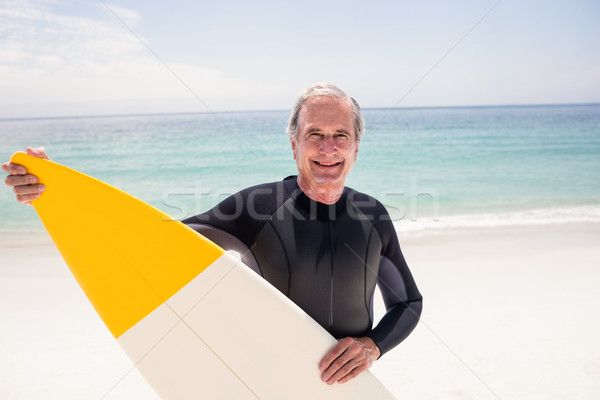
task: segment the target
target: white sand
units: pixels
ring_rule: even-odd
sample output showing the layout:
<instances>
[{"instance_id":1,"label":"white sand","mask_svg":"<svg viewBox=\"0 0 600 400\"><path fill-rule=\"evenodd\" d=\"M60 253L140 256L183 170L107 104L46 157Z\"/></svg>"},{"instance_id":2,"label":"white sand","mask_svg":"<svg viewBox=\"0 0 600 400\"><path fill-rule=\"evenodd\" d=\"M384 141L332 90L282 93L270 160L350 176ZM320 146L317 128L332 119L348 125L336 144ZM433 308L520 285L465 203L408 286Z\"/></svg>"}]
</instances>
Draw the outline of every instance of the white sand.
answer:
<instances>
[{"instance_id":1,"label":"white sand","mask_svg":"<svg viewBox=\"0 0 600 400\"><path fill-rule=\"evenodd\" d=\"M402 247L425 299L422 322L407 340L376 363L372 370L399 399L600 399L600 293L600 224L578 224L435 232L401 238ZM91 307L47 237L26 235L0 236L0 399L157 399L136 372Z\"/></svg>"}]
</instances>

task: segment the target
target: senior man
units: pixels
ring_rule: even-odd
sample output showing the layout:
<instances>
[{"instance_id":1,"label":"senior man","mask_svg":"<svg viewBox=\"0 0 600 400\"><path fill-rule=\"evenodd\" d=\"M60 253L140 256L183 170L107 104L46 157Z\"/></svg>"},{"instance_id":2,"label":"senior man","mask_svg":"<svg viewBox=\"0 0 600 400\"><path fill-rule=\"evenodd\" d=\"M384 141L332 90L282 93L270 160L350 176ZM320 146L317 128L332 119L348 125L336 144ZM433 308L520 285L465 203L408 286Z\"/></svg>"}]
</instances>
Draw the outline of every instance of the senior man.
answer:
<instances>
[{"instance_id":1,"label":"senior man","mask_svg":"<svg viewBox=\"0 0 600 400\"><path fill-rule=\"evenodd\" d=\"M297 101L290 117L288 131L299 174L280 181L250 187L228 198L209 211L183 221L224 248L239 251L244 262L297 304L335 337L339 339L338 344L324 356L319 365L322 380L328 384L347 382L371 366L375 360L405 339L417 325L422 307L422 298L402 254L391 219L382 204L369 196L345 187L345 180L355 163L364 125L359 105L336 86L328 84L316 84L304 92ZM6 184L13 187L18 201L29 204L45 190L22 166L7 162L1 168L10 174L6 179ZM380 288L387 310L381 321L373 328L373 295L376 285ZM47 158L43 150L28 149L29 154Z\"/></svg>"}]
</instances>

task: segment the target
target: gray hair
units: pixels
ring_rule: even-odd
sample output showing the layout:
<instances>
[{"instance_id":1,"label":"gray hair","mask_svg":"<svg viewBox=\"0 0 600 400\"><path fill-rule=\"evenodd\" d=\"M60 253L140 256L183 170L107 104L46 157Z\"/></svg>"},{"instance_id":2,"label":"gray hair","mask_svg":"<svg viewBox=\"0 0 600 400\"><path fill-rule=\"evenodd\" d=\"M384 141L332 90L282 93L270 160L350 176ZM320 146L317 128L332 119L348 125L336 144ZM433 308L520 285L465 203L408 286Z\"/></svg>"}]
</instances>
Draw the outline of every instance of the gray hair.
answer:
<instances>
[{"instance_id":1,"label":"gray hair","mask_svg":"<svg viewBox=\"0 0 600 400\"><path fill-rule=\"evenodd\" d=\"M345 99L349 102L353 110L355 138L357 142L360 142L364 129L364 120L361 113L359 104L353 99L335 85L327 83L316 83L303 92L296 102L290 116L288 125L287 132L291 140L297 142L298 126L300 112L304 104L309 98L317 96L330 96Z\"/></svg>"}]
</instances>

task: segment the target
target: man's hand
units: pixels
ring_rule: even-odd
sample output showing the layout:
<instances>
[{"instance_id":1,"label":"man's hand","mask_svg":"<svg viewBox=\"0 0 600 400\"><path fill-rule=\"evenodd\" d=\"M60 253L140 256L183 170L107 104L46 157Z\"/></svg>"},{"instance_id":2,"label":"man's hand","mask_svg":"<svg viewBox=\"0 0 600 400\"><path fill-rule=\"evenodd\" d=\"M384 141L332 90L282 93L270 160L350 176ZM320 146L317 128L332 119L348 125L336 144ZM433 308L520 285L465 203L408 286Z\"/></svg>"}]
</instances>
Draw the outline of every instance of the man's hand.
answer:
<instances>
[{"instance_id":1,"label":"man's hand","mask_svg":"<svg viewBox=\"0 0 600 400\"><path fill-rule=\"evenodd\" d=\"M354 378L364 371L368 369L380 355L380 350L370 337L356 338L347 337L338 341L338 344L324 356L319 365L319 370L323 373L320 379L330 385L336 382L344 383Z\"/></svg>"},{"instance_id":2,"label":"man's hand","mask_svg":"<svg viewBox=\"0 0 600 400\"><path fill-rule=\"evenodd\" d=\"M44 185L36 184L38 182L38 178L34 175L27 173L25 167L8 161L2 164L2 170L9 174L5 180L5 185L12 187L18 201L24 204L31 205L31 201L41 196L41 194L45 189ZM42 148L34 149L27 147L27 153L29 155L46 159L50 159Z\"/></svg>"}]
</instances>

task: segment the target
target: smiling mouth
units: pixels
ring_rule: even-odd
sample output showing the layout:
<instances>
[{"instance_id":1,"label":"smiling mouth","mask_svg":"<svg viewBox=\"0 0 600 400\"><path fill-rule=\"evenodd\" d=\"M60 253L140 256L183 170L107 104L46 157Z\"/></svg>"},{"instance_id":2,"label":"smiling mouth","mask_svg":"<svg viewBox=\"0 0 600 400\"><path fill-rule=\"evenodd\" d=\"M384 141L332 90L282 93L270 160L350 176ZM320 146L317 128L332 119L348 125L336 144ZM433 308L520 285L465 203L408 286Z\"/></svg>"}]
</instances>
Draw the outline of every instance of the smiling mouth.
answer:
<instances>
[{"instance_id":1,"label":"smiling mouth","mask_svg":"<svg viewBox=\"0 0 600 400\"><path fill-rule=\"evenodd\" d=\"M338 165L342 163L340 162L328 163L326 162L312 161L316 164L320 166L327 167L333 167Z\"/></svg>"}]
</instances>

